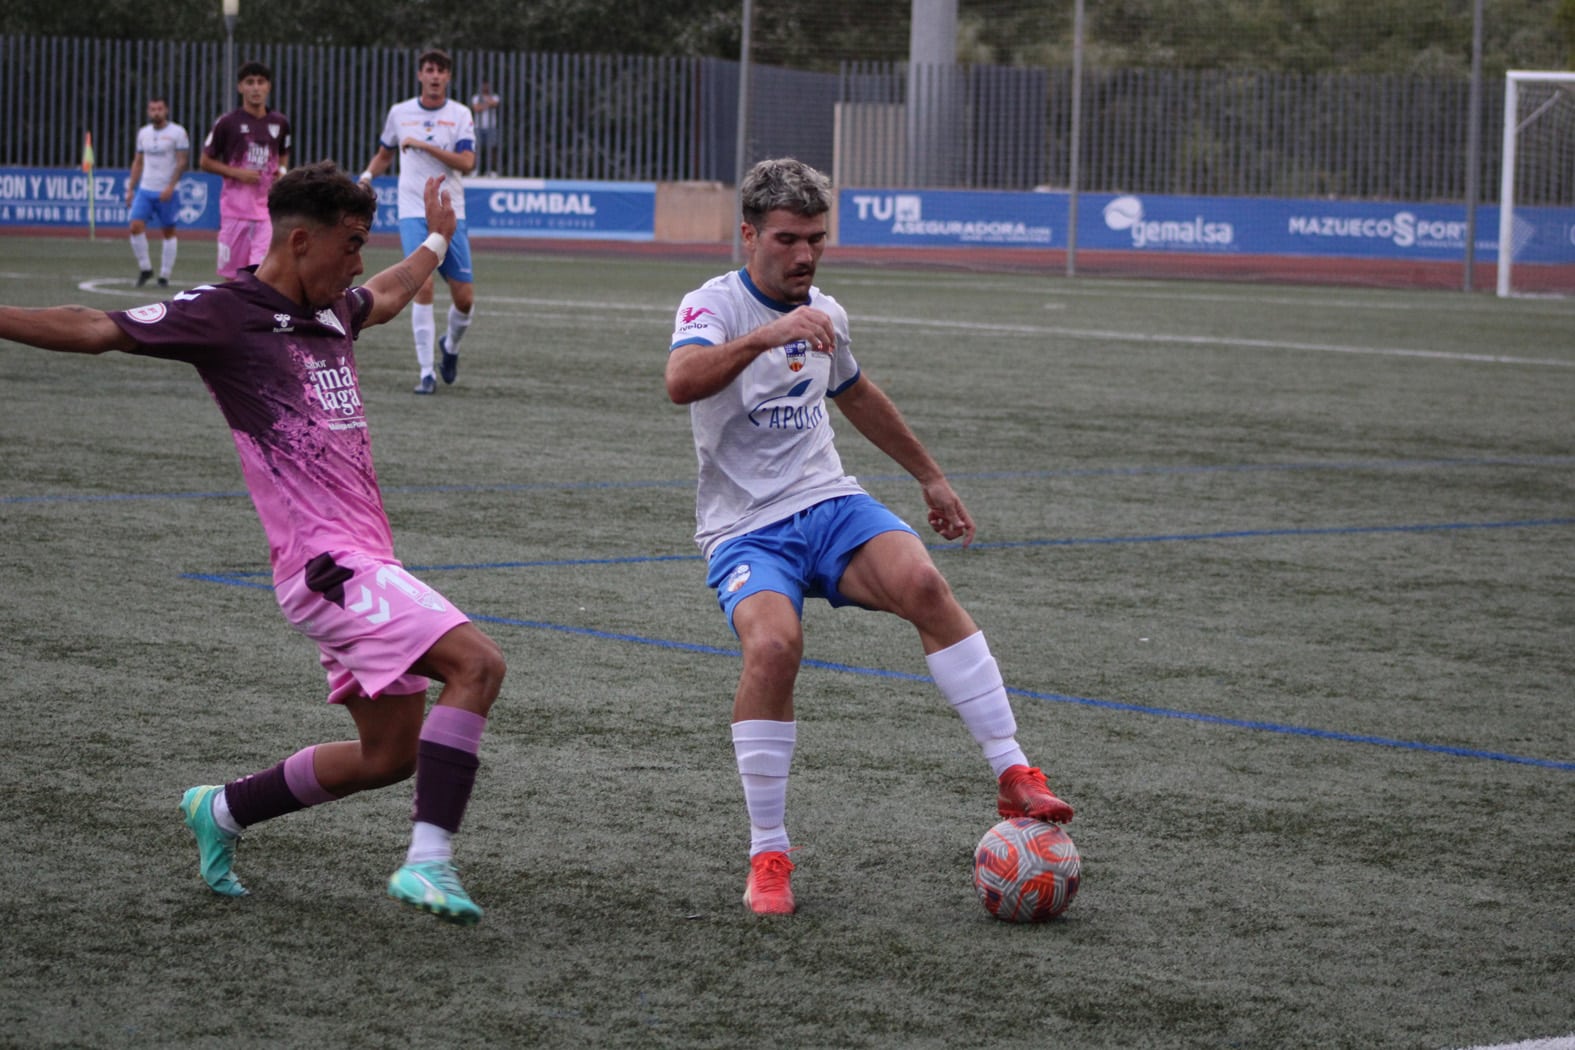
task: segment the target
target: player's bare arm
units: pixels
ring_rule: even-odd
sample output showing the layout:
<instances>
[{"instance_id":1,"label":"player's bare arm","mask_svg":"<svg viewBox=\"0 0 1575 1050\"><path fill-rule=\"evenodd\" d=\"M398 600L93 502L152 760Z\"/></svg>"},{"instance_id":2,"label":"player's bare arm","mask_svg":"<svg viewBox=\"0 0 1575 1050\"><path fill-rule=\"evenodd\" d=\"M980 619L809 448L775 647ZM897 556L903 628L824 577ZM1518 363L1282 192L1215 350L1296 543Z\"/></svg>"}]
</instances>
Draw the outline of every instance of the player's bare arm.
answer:
<instances>
[{"instance_id":1,"label":"player's bare arm","mask_svg":"<svg viewBox=\"0 0 1575 1050\"><path fill-rule=\"evenodd\" d=\"M665 375L666 388L670 398L675 404L686 404L709 397L724 388L760 354L801 339L814 351L830 354L835 349L835 333L830 316L814 307L802 306L777 319L738 338L717 346L691 344L677 348L669 354Z\"/></svg>"},{"instance_id":2,"label":"player's bare arm","mask_svg":"<svg viewBox=\"0 0 1575 1050\"><path fill-rule=\"evenodd\" d=\"M385 174L392 165L394 154L392 150L385 146L380 145L378 150L366 166L359 179L363 183L369 183L372 178Z\"/></svg>"},{"instance_id":3,"label":"player's bare arm","mask_svg":"<svg viewBox=\"0 0 1575 1050\"><path fill-rule=\"evenodd\" d=\"M187 171L189 154L185 151L177 151L175 164L169 181L160 196L161 201L169 201L176 193L179 181Z\"/></svg>"},{"instance_id":4,"label":"player's bare arm","mask_svg":"<svg viewBox=\"0 0 1575 1050\"><path fill-rule=\"evenodd\" d=\"M919 482L928 510L928 520L932 529L947 540L963 539L965 547L971 543L977 530L974 523L938 464L921 443L890 398L867 375L862 377L833 400L842 413L864 437L897 463Z\"/></svg>"},{"instance_id":5,"label":"player's bare arm","mask_svg":"<svg viewBox=\"0 0 1575 1050\"><path fill-rule=\"evenodd\" d=\"M76 305L45 308L0 307L0 338L58 352L98 354L114 350L131 350L135 344L103 311Z\"/></svg>"},{"instance_id":6,"label":"player's bare arm","mask_svg":"<svg viewBox=\"0 0 1575 1050\"><path fill-rule=\"evenodd\" d=\"M138 187L141 181L144 158L140 152L135 155L128 177L126 193L126 205L130 205L134 199Z\"/></svg>"},{"instance_id":7,"label":"player's bare arm","mask_svg":"<svg viewBox=\"0 0 1575 1050\"><path fill-rule=\"evenodd\" d=\"M383 323L400 314L441 263L440 254L423 244L404 259L367 280L363 286L373 295L374 303L367 321L368 326ZM423 189L428 233L438 235L446 241L453 237L457 222L450 195L442 189L443 180L435 177L428 179Z\"/></svg>"}]
</instances>

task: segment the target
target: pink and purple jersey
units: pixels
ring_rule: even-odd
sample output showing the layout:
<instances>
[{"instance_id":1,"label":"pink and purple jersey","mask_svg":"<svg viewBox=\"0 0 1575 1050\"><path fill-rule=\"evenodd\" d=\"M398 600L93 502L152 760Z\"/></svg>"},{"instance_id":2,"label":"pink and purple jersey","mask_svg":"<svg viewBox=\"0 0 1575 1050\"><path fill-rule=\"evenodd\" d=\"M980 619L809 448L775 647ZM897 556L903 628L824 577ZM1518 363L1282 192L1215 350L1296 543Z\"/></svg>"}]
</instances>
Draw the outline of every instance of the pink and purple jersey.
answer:
<instances>
[{"instance_id":1,"label":"pink and purple jersey","mask_svg":"<svg viewBox=\"0 0 1575 1050\"><path fill-rule=\"evenodd\" d=\"M132 353L194 364L232 430L246 483L266 534L276 583L324 553L359 552L392 560L393 541L371 457L368 430L360 394L353 345L373 306L371 293L354 286L327 308L314 311L296 304L248 272L235 281L178 292L172 300L108 314L137 344Z\"/></svg>"},{"instance_id":2,"label":"pink and purple jersey","mask_svg":"<svg viewBox=\"0 0 1575 1050\"><path fill-rule=\"evenodd\" d=\"M271 110L260 118L240 108L223 115L214 123L203 145L204 155L227 165L259 171L259 183L249 184L227 178L223 179L220 197L221 221L268 221L267 201L268 193L279 172L282 157L291 154L292 131L289 119L281 113Z\"/></svg>"}]
</instances>

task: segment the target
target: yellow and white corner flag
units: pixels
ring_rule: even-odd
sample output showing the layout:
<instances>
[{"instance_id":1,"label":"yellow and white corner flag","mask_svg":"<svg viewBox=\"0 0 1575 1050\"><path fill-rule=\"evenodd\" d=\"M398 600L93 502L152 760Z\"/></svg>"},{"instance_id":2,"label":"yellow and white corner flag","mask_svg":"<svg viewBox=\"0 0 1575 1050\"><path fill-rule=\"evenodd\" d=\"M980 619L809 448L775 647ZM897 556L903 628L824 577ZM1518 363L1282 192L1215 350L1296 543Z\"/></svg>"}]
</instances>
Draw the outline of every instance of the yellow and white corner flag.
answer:
<instances>
[{"instance_id":1,"label":"yellow and white corner flag","mask_svg":"<svg viewBox=\"0 0 1575 1050\"><path fill-rule=\"evenodd\" d=\"M90 239L95 239L95 219L96 205L94 192L95 184L94 174L95 158L92 143L91 131L86 131L84 135L84 142L81 166L82 171L87 175L88 203L88 222Z\"/></svg>"}]
</instances>

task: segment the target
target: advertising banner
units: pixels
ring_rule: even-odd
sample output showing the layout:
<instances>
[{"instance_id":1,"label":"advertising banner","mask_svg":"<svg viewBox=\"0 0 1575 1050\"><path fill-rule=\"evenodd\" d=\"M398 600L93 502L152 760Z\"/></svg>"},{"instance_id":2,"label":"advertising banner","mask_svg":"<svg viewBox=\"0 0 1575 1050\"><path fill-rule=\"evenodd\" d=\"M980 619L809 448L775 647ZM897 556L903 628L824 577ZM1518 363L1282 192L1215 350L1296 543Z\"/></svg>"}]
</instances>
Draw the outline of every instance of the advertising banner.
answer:
<instances>
[{"instance_id":1,"label":"advertising banner","mask_svg":"<svg viewBox=\"0 0 1575 1050\"><path fill-rule=\"evenodd\" d=\"M96 227L125 228L130 220L126 197L128 171L99 169L89 174L75 168L0 168L0 226L10 225L76 227L88 227L90 217ZM180 203L178 222L179 228L217 230L219 225L218 205L219 177L202 173L186 173L177 185Z\"/></svg>"},{"instance_id":2,"label":"advertising banner","mask_svg":"<svg viewBox=\"0 0 1575 1050\"><path fill-rule=\"evenodd\" d=\"M846 189L839 191L838 242L847 245L932 247L943 246L1017 247L1042 249L1066 246L1064 227L1068 206L1067 194L984 191Z\"/></svg>"},{"instance_id":3,"label":"advertising banner","mask_svg":"<svg viewBox=\"0 0 1575 1050\"><path fill-rule=\"evenodd\" d=\"M1078 248L1091 250L1365 258L1413 261L1459 262L1464 259L1467 223L1464 205L1089 193L1079 196ZM839 192L838 242L845 245L1065 248L1069 195L1059 192L997 192L849 189ZM1517 208L1513 233L1515 259L1534 263L1575 262L1575 208ZM1498 211L1491 204L1478 206L1477 257L1491 260L1497 249Z\"/></svg>"},{"instance_id":4,"label":"advertising banner","mask_svg":"<svg viewBox=\"0 0 1575 1050\"><path fill-rule=\"evenodd\" d=\"M471 237L502 237L652 241L655 235L656 183L575 181L501 178L479 178L465 180L466 224ZM397 178L385 176L373 180L380 204L373 232L397 233Z\"/></svg>"},{"instance_id":5,"label":"advertising banner","mask_svg":"<svg viewBox=\"0 0 1575 1050\"><path fill-rule=\"evenodd\" d=\"M656 183L591 182L518 179L473 179L465 181L467 221L471 236L585 238L647 241L654 240ZM0 168L0 226L87 227L90 216L95 227L122 229L131 221L125 199L129 171L100 169L90 174L70 168ZM180 229L218 230L220 178L211 174L187 172L178 183ZM380 202L373 232L397 233L397 178L380 176L373 184Z\"/></svg>"}]
</instances>

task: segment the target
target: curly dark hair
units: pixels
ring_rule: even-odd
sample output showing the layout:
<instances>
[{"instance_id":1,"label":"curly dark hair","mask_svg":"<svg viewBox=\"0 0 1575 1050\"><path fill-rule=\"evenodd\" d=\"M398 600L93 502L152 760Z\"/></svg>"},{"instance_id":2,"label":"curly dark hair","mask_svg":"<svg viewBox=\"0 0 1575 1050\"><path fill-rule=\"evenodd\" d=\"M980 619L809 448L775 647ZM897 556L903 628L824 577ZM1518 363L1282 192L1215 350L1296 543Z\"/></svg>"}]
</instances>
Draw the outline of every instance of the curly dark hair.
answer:
<instances>
[{"instance_id":1,"label":"curly dark hair","mask_svg":"<svg viewBox=\"0 0 1575 1050\"><path fill-rule=\"evenodd\" d=\"M349 177L330 159L292 169L273 184L268 195L268 209L271 221L282 225L291 219L303 220L317 226L335 225L347 216L364 219L370 224L376 214L377 202L375 193Z\"/></svg>"}]
</instances>

